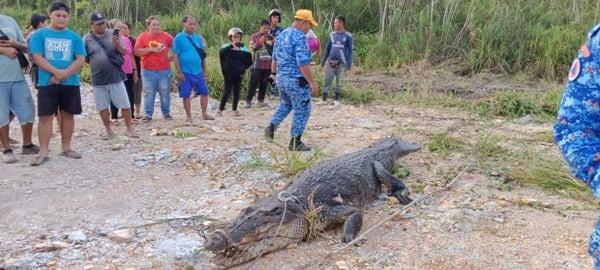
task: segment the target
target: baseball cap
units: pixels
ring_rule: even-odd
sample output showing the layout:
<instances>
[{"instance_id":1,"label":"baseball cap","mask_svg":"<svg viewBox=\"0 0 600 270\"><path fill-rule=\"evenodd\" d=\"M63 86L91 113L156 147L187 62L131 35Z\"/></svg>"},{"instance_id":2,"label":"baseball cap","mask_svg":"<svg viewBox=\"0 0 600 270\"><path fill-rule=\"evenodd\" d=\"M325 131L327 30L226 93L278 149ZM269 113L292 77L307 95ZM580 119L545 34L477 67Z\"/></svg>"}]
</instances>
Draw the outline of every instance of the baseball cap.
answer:
<instances>
[{"instance_id":1,"label":"baseball cap","mask_svg":"<svg viewBox=\"0 0 600 270\"><path fill-rule=\"evenodd\" d=\"M94 24L101 24L106 22L107 21L105 17L99 12L92 12L90 15L90 22Z\"/></svg>"},{"instance_id":2,"label":"baseball cap","mask_svg":"<svg viewBox=\"0 0 600 270\"><path fill-rule=\"evenodd\" d=\"M308 21L313 27L318 26L318 23L314 20L313 16L312 11L304 9L300 9L296 11L295 16L294 18L296 19Z\"/></svg>"}]
</instances>

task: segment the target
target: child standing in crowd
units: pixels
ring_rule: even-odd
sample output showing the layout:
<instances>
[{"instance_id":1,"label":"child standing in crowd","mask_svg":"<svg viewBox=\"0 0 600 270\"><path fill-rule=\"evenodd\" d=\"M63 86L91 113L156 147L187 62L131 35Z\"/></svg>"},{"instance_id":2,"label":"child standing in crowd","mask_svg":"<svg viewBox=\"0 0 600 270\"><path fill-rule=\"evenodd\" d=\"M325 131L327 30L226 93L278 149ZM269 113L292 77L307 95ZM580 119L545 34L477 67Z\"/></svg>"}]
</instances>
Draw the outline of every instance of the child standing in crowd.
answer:
<instances>
[{"instance_id":1,"label":"child standing in crowd","mask_svg":"<svg viewBox=\"0 0 600 270\"><path fill-rule=\"evenodd\" d=\"M241 116L237 109L240 93L241 83L245 72L252 64L252 56L247 47L241 42L243 33L241 29L237 28L233 28L228 31L230 42L226 44L219 50L219 55L222 73L224 78L224 89L221 96L219 110L216 115L221 116L230 94L233 92L233 98L232 109L235 116Z\"/></svg>"},{"instance_id":2,"label":"child standing in crowd","mask_svg":"<svg viewBox=\"0 0 600 270\"><path fill-rule=\"evenodd\" d=\"M257 86L259 90L257 107L263 107L267 105L264 102L265 94L267 86L267 79L269 78L271 69L271 62L272 58L266 47L266 43L269 37L268 33L270 24L269 20L262 20L260 23L260 27L258 32L253 33L250 39L250 48L253 52L253 62L251 70L251 77L247 95L245 108L250 108Z\"/></svg>"}]
</instances>

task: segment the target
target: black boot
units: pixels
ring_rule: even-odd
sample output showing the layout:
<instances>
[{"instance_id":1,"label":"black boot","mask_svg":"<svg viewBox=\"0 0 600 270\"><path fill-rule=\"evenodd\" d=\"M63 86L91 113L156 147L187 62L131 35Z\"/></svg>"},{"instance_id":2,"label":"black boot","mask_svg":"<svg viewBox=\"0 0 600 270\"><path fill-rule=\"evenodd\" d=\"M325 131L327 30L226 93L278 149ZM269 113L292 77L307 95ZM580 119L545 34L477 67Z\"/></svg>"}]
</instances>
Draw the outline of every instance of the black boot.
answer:
<instances>
[{"instance_id":1,"label":"black boot","mask_svg":"<svg viewBox=\"0 0 600 270\"><path fill-rule=\"evenodd\" d=\"M328 93L323 93L322 96L322 101L326 101L328 96Z\"/></svg>"},{"instance_id":2,"label":"black boot","mask_svg":"<svg viewBox=\"0 0 600 270\"><path fill-rule=\"evenodd\" d=\"M301 135L298 135L300 136L292 137L289 146L289 150L292 151L310 151L311 149L310 147L305 144L301 141Z\"/></svg>"},{"instance_id":3,"label":"black boot","mask_svg":"<svg viewBox=\"0 0 600 270\"><path fill-rule=\"evenodd\" d=\"M340 93L336 92L335 91L335 95L334 100L339 101L340 95L341 97Z\"/></svg>"},{"instance_id":4,"label":"black boot","mask_svg":"<svg viewBox=\"0 0 600 270\"><path fill-rule=\"evenodd\" d=\"M274 133L276 128L275 127L271 122L268 127L265 128L265 136L268 141L272 141L274 138Z\"/></svg>"}]
</instances>

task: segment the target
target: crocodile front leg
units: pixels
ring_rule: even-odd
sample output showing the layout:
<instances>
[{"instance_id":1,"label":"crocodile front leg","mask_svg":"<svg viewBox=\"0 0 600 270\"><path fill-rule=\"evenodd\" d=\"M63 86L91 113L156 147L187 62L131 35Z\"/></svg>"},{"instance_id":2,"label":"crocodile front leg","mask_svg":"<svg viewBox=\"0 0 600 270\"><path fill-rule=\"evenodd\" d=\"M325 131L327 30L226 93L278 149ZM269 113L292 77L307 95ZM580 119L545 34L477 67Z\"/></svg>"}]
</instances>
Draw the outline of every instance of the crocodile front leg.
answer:
<instances>
[{"instance_id":1,"label":"crocodile front leg","mask_svg":"<svg viewBox=\"0 0 600 270\"><path fill-rule=\"evenodd\" d=\"M413 200L409 196L409 190L401 180L396 177L386 169L384 167L381 163L377 161L373 161L372 163L375 174L378 180L381 184L389 189L389 195L396 197L399 201L399 202L403 204L408 204Z\"/></svg>"},{"instance_id":2,"label":"crocodile front leg","mask_svg":"<svg viewBox=\"0 0 600 270\"><path fill-rule=\"evenodd\" d=\"M340 204L324 209L321 213L320 219L323 224L327 225L331 224L335 220L344 220L343 233L341 238L342 242L346 243L352 241L357 235L360 231L362 227L362 214L360 210L352 206L344 204Z\"/></svg>"}]
</instances>

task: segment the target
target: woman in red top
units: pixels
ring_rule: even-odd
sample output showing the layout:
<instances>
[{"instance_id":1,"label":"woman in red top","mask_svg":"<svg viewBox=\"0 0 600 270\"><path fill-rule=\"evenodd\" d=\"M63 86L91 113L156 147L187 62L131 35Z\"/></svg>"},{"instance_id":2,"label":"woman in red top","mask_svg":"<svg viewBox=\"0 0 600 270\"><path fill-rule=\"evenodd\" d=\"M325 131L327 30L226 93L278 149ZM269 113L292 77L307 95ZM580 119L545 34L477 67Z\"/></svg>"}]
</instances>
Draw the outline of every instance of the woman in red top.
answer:
<instances>
[{"instance_id":1,"label":"woman in red top","mask_svg":"<svg viewBox=\"0 0 600 270\"><path fill-rule=\"evenodd\" d=\"M135 45L135 55L141 57L141 75L143 84L144 98L144 121L149 123L152 119L154 108L154 103L157 91L159 93L163 117L167 120L171 120L170 111L170 93L171 71L169 53L172 47L173 37L167 33L161 30L160 20L154 16L150 16L146 21L147 31L140 34L137 38Z\"/></svg>"}]
</instances>

